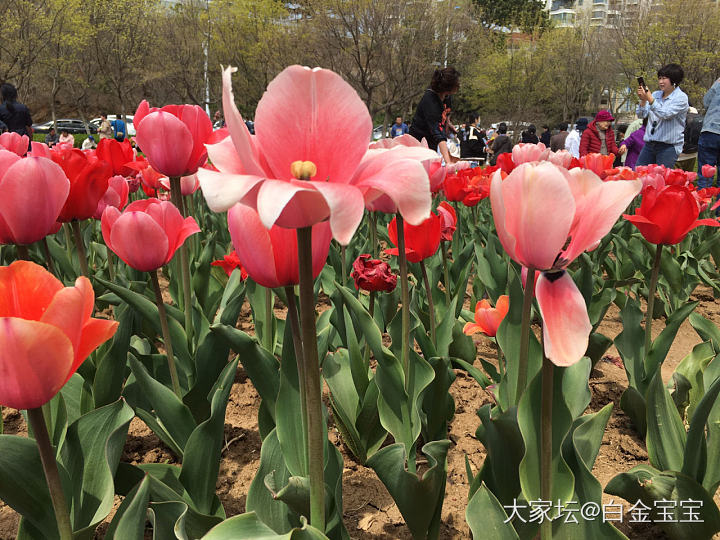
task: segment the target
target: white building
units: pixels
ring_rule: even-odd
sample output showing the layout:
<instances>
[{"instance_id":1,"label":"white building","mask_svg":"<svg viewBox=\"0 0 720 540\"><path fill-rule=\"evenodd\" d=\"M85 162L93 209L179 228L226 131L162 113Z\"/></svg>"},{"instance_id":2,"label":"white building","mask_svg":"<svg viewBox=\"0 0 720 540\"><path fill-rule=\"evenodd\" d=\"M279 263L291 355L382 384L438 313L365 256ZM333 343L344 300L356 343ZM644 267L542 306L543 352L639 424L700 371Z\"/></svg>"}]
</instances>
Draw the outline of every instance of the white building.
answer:
<instances>
[{"instance_id":1,"label":"white building","mask_svg":"<svg viewBox=\"0 0 720 540\"><path fill-rule=\"evenodd\" d=\"M616 26L618 20L622 17L632 16L641 10L648 9L654 4L659 4L658 0L546 0L546 8L549 12L550 19L554 22L557 27L568 27L587 19L594 26Z\"/></svg>"}]
</instances>

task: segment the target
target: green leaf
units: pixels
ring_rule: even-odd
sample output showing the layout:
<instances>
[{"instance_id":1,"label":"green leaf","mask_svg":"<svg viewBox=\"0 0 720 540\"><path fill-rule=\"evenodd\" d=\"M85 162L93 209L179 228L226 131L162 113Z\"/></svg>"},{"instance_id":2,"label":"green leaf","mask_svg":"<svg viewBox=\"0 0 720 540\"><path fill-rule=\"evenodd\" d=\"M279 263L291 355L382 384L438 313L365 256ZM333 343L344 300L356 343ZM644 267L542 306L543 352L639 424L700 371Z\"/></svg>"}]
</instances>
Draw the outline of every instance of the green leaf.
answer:
<instances>
[{"instance_id":1,"label":"green leaf","mask_svg":"<svg viewBox=\"0 0 720 540\"><path fill-rule=\"evenodd\" d=\"M454 416L455 408L455 402L449 390L456 377L451 367L451 362L449 358L432 357L428 361L434 371L434 377L429 386L424 389L422 396L422 409L424 418L423 433L423 441L445 440L448 435L448 425Z\"/></svg>"},{"instance_id":2,"label":"green leaf","mask_svg":"<svg viewBox=\"0 0 720 540\"><path fill-rule=\"evenodd\" d=\"M157 335L162 335L158 309L156 305L145 296L115 284L96 277L95 279L111 290L127 303L152 325ZM182 387L187 388L187 380L193 373L193 362L188 348L187 335L178 321L173 317L168 317L168 322L174 353L177 358L178 373Z\"/></svg>"},{"instance_id":3,"label":"green leaf","mask_svg":"<svg viewBox=\"0 0 720 540\"><path fill-rule=\"evenodd\" d=\"M211 414L209 418L194 429L185 445L182 469L179 479L187 491L194 504L194 509L201 513L218 515L221 511L224 518L224 511L216 506L215 487L219 470L224 434L225 413L230 392L236 374L238 358L229 363L221 373L211 393Z\"/></svg>"},{"instance_id":4,"label":"green leaf","mask_svg":"<svg viewBox=\"0 0 720 540\"><path fill-rule=\"evenodd\" d=\"M716 354L720 352L720 328L711 321L707 319L698 313L694 312L689 315L689 321L691 325L695 330L703 341L710 341Z\"/></svg>"},{"instance_id":5,"label":"green leaf","mask_svg":"<svg viewBox=\"0 0 720 540\"><path fill-rule=\"evenodd\" d=\"M523 494L526 500L543 500L541 489L541 433L543 422L541 416L542 390L542 373L539 373L531 382L522 397L518 409L518 422L525 445L525 454L520 464L519 473ZM562 443L570 428L573 420L570 412L566 405L561 391L554 391L552 406L552 485L551 500L565 503L571 500L574 492L574 479L573 474L561 454ZM553 367L553 387L557 389L562 385L562 368Z\"/></svg>"},{"instance_id":6,"label":"green leaf","mask_svg":"<svg viewBox=\"0 0 720 540\"><path fill-rule=\"evenodd\" d=\"M591 395L588 383L590 372L592 368L589 358L584 357L573 365L563 370L562 383L562 393L565 397L566 403L573 419L579 417L585 411L591 400Z\"/></svg>"},{"instance_id":7,"label":"green leaf","mask_svg":"<svg viewBox=\"0 0 720 540\"><path fill-rule=\"evenodd\" d=\"M446 459L450 440L430 442L423 446L422 451L428 458L428 468L420 478L406 469L406 453L403 444L397 443L383 448L368 460L368 466L374 469L395 502L414 538L426 538L431 528L438 525L432 522L438 521L444 497L447 464Z\"/></svg>"},{"instance_id":8,"label":"green leaf","mask_svg":"<svg viewBox=\"0 0 720 540\"><path fill-rule=\"evenodd\" d=\"M686 434L684 426L672 399L662 381L660 369L658 369L647 390L647 437L646 441L649 459L651 464L661 470L673 470L678 471L682 470L686 438Z\"/></svg>"},{"instance_id":9,"label":"green leaf","mask_svg":"<svg viewBox=\"0 0 720 540\"><path fill-rule=\"evenodd\" d=\"M685 357L676 368L675 373L684 376L691 385L689 392L689 403L687 411L687 416L692 417L695 408L705 393L704 377L703 377L705 369L715 356L715 352L713 346L710 342L705 342L696 345L690 354Z\"/></svg>"},{"instance_id":10,"label":"green leaf","mask_svg":"<svg viewBox=\"0 0 720 540\"><path fill-rule=\"evenodd\" d=\"M706 427L711 411L716 404L718 395L720 391L720 377L712 385L705 394L691 417L682 469L683 473L693 478L700 483L712 494L716 490L719 478L705 478L705 473L707 458L708 441L706 437ZM708 431L712 432L712 427L707 425Z\"/></svg>"},{"instance_id":11,"label":"green leaf","mask_svg":"<svg viewBox=\"0 0 720 540\"><path fill-rule=\"evenodd\" d=\"M665 326L658 337L654 340L651 346L650 351L645 360L644 369L645 376L643 382L647 385L655 373L662 364L665 359L679 329L681 325L699 303L700 302L691 302L686 304L677 310L669 317Z\"/></svg>"},{"instance_id":12,"label":"green leaf","mask_svg":"<svg viewBox=\"0 0 720 540\"><path fill-rule=\"evenodd\" d=\"M641 324L643 316L637 301L629 296L624 296L626 302L620 313L623 327L623 331L614 339L614 343L622 359L628 377L629 387L637 389L646 376L643 365L644 351L644 330ZM642 396L645 389L643 388L639 390Z\"/></svg>"},{"instance_id":13,"label":"green leaf","mask_svg":"<svg viewBox=\"0 0 720 540\"><path fill-rule=\"evenodd\" d=\"M113 478L123 450L129 424L134 416L132 409L121 399L113 403L94 410L80 418L68 427L65 440L59 451L59 460L68 474L72 487L72 519L74 531L78 532L84 529L92 529L107 516L113 506L115 492Z\"/></svg>"},{"instance_id":14,"label":"green leaf","mask_svg":"<svg viewBox=\"0 0 720 540\"><path fill-rule=\"evenodd\" d=\"M490 538L498 540L520 540L512 525L508 521L508 517L503 507L490 490L483 483L469 501L465 513L466 520L471 530L475 540Z\"/></svg>"},{"instance_id":15,"label":"green leaf","mask_svg":"<svg viewBox=\"0 0 720 540\"><path fill-rule=\"evenodd\" d=\"M457 367L463 369L469 373L476 381L480 386L481 388L485 388L492 383L485 374L480 370L471 364L465 361L458 358L452 358L452 363Z\"/></svg>"},{"instance_id":16,"label":"green leaf","mask_svg":"<svg viewBox=\"0 0 720 540\"><path fill-rule=\"evenodd\" d=\"M166 435L172 439L173 445L183 452L187 442L196 425L193 417L190 411L171 389L160 383L149 374L145 367L130 353L129 360L132 371L143 392L152 405L155 417L159 420ZM162 432L156 433L159 437L166 439ZM145 412L146 416L150 414L149 410ZM182 453L178 457L182 458Z\"/></svg>"},{"instance_id":17,"label":"green leaf","mask_svg":"<svg viewBox=\"0 0 720 540\"><path fill-rule=\"evenodd\" d=\"M14 435L0 435L0 499L33 525L47 540L54 540L59 538L52 504L37 446L34 440Z\"/></svg>"},{"instance_id":18,"label":"green leaf","mask_svg":"<svg viewBox=\"0 0 720 540\"><path fill-rule=\"evenodd\" d=\"M145 477L125 498L118 509L106 532L105 538L122 540L127 539L135 539L143 538L145 525L147 518L147 510L149 503L149 478Z\"/></svg>"},{"instance_id":19,"label":"green leaf","mask_svg":"<svg viewBox=\"0 0 720 540\"><path fill-rule=\"evenodd\" d=\"M203 540L326 540L327 537L315 528L308 525L304 519L301 526L293 529L285 534L278 534L263 523L255 512L249 512L229 519L211 529L203 538Z\"/></svg>"},{"instance_id":20,"label":"green leaf","mask_svg":"<svg viewBox=\"0 0 720 540\"><path fill-rule=\"evenodd\" d=\"M102 406L118 400L121 394L127 368L127 358L130 345L130 339L133 333L135 318L133 310L128 306L123 304L114 309L115 320L120 322L110 347L100 360L93 383L93 394L96 406Z\"/></svg>"},{"instance_id":21,"label":"green leaf","mask_svg":"<svg viewBox=\"0 0 720 540\"><path fill-rule=\"evenodd\" d=\"M620 407L628 416L639 433L644 439L647 431L647 409L644 396L635 388L631 386L626 389L623 393L620 400Z\"/></svg>"},{"instance_id":22,"label":"green leaf","mask_svg":"<svg viewBox=\"0 0 720 540\"><path fill-rule=\"evenodd\" d=\"M606 493L619 496L634 505L639 500L652 509L648 513L649 519L660 526L672 540L684 540L694 538L711 538L720 528L720 511L707 491L693 479L682 473L673 471L659 471L647 465L639 465L627 472L615 476L604 489ZM688 521L686 501L699 501L700 507L696 519L701 521ZM672 501L673 504L663 504L667 510L667 516L661 516L655 506L656 501Z\"/></svg>"}]
</instances>

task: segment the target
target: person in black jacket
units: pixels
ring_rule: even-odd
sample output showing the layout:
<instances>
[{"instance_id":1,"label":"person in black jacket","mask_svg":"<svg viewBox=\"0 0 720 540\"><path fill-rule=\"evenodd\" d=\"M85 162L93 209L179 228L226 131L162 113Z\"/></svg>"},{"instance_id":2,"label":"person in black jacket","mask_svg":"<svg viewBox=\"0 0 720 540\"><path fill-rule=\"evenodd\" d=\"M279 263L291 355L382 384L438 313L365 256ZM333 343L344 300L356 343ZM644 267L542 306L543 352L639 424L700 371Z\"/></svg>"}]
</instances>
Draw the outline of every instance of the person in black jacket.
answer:
<instances>
[{"instance_id":1,"label":"person in black jacket","mask_svg":"<svg viewBox=\"0 0 720 540\"><path fill-rule=\"evenodd\" d=\"M536 144L540 141L536 134L536 126L531 124L526 131L521 132L521 142L523 143Z\"/></svg>"},{"instance_id":2,"label":"person in black jacket","mask_svg":"<svg viewBox=\"0 0 720 540\"><path fill-rule=\"evenodd\" d=\"M4 83L0 88L0 94L2 97L2 105L0 105L0 122L4 123L10 132L15 132L21 135L27 135L32 138L32 119L28 108L24 104L17 102L17 90L11 83Z\"/></svg>"},{"instance_id":3,"label":"person in black jacket","mask_svg":"<svg viewBox=\"0 0 720 540\"><path fill-rule=\"evenodd\" d=\"M489 149L492 154L490 162L491 165L496 165L497 159L498 156L503 153L508 153L512 152L512 142L507 135L507 124L503 122L498 125L497 131L498 135L492 142Z\"/></svg>"},{"instance_id":4,"label":"person in black jacket","mask_svg":"<svg viewBox=\"0 0 720 540\"><path fill-rule=\"evenodd\" d=\"M485 132L480 129L477 125L478 121L478 116L474 114L469 117L466 126L466 138L461 143L461 159L470 158L485 158L485 144L486 146Z\"/></svg>"},{"instance_id":5,"label":"person in black jacket","mask_svg":"<svg viewBox=\"0 0 720 540\"><path fill-rule=\"evenodd\" d=\"M414 137L418 140L426 139L429 148L440 152L446 164L451 163L447 147L447 123L451 109L450 96L456 93L459 88L459 74L452 66L442 69L436 69L433 74L430 86L425 92L415 112L409 132Z\"/></svg>"}]
</instances>

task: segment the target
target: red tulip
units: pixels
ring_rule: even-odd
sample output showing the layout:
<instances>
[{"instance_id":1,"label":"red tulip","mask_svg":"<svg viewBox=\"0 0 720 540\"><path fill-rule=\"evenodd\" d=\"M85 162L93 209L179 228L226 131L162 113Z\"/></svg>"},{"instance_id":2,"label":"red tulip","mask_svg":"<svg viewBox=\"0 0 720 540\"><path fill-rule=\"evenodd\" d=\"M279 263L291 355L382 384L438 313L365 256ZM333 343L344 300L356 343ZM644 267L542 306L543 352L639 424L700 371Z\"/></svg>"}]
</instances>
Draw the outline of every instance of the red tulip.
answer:
<instances>
[{"instance_id":1,"label":"red tulip","mask_svg":"<svg viewBox=\"0 0 720 540\"><path fill-rule=\"evenodd\" d=\"M464 171L472 171L469 169L453 174L449 174L445 177L442 188L448 201L454 202L461 201L467 196L468 192L467 186L469 178L469 174Z\"/></svg>"},{"instance_id":2,"label":"red tulip","mask_svg":"<svg viewBox=\"0 0 720 540\"><path fill-rule=\"evenodd\" d=\"M245 280L248 276L247 271L243 268L239 258L237 255L236 251L233 250L230 254L224 256L223 259L217 260L212 262L210 266L219 266L224 270L228 277L230 276L235 268L239 268L241 271L241 280Z\"/></svg>"},{"instance_id":3,"label":"red tulip","mask_svg":"<svg viewBox=\"0 0 720 540\"><path fill-rule=\"evenodd\" d=\"M2 147L20 156L24 156L28 150L29 140L28 135L20 135L14 132L6 132L1 134L0 135L0 148Z\"/></svg>"},{"instance_id":4,"label":"red tulip","mask_svg":"<svg viewBox=\"0 0 720 540\"><path fill-rule=\"evenodd\" d=\"M592 171L600 177L604 176L605 171L612 169L615 158L614 154L607 155L603 155L599 153L592 153L581 157L579 159L581 166Z\"/></svg>"},{"instance_id":5,"label":"red tulip","mask_svg":"<svg viewBox=\"0 0 720 540\"><path fill-rule=\"evenodd\" d=\"M503 171L508 174L516 167L515 163L513 161L511 153L504 153L497 156L496 165Z\"/></svg>"},{"instance_id":6,"label":"red tulip","mask_svg":"<svg viewBox=\"0 0 720 540\"><path fill-rule=\"evenodd\" d=\"M33 141L30 144L31 150L27 153L28 157L40 157L51 158L51 151L47 144L41 142Z\"/></svg>"},{"instance_id":7,"label":"red tulip","mask_svg":"<svg viewBox=\"0 0 720 540\"><path fill-rule=\"evenodd\" d=\"M484 299L478 302L475 309L474 323L467 322L463 328L463 332L468 335L481 332L490 337L495 337L500 324L507 314L509 309L509 296L505 295L500 295L496 303L496 307L492 308L488 300Z\"/></svg>"},{"instance_id":8,"label":"red tulip","mask_svg":"<svg viewBox=\"0 0 720 540\"><path fill-rule=\"evenodd\" d=\"M442 228L442 218L435 213L431 213L429 218L422 222L420 225L414 226L408 223L404 223L405 248L407 260L410 262L417 263L433 255L437 252L441 238ZM394 216L388 227L388 235L393 245L398 246L397 226L396 219ZM397 256L399 254L398 247L385 250L386 253Z\"/></svg>"},{"instance_id":9,"label":"red tulip","mask_svg":"<svg viewBox=\"0 0 720 540\"><path fill-rule=\"evenodd\" d=\"M706 164L702 166L701 171L703 177L708 178L714 178L716 174L717 170L717 168L708 164Z\"/></svg>"},{"instance_id":10,"label":"red tulip","mask_svg":"<svg viewBox=\"0 0 720 540\"><path fill-rule=\"evenodd\" d=\"M108 138L101 138L95 151L95 155L99 160L107 162L111 166L113 175L126 175L131 172L126 163L134 161L135 153L129 140L127 138L122 142Z\"/></svg>"},{"instance_id":11,"label":"red tulip","mask_svg":"<svg viewBox=\"0 0 720 540\"><path fill-rule=\"evenodd\" d=\"M710 218L698 220L700 209L692 191L687 186L669 185L659 190L650 187L643 193L641 205L634 215L624 215L625 218L636 226L647 241L654 244L676 244L683 240L692 229L701 225L720 226L718 221Z\"/></svg>"},{"instance_id":12,"label":"red tulip","mask_svg":"<svg viewBox=\"0 0 720 540\"><path fill-rule=\"evenodd\" d=\"M444 241L451 241L453 234L456 230L457 218L456 211L450 204L445 201L442 201L437 208L438 212L442 219L441 239Z\"/></svg>"},{"instance_id":13,"label":"red tulip","mask_svg":"<svg viewBox=\"0 0 720 540\"><path fill-rule=\"evenodd\" d=\"M93 216L94 219L101 219L103 212L107 206L112 206L121 210L124 208L128 201L130 189L127 181L124 176L116 175L109 179L107 190L99 202L95 213Z\"/></svg>"},{"instance_id":14,"label":"red tulip","mask_svg":"<svg viewBox=\"0 0 720 540\"><path fill-rule=\"evenodd\" d=\"M146 156L153 169L169 177L179 177L194 174L207 160L207 152L205 144L212 133L212 122L203 109L196 105L170 105L160 108L150 108L146 100L142 100L134 116L134 123L137 133L135 140Z\"/></svg>"},{"instance_id":15,"label":"red tulip","mask_svg":"<svg viewBox=\"0 0 720 540\"><path fill-rule=\"evenodd\" d=\"M376 259L371 259L369 254L361 254L353 263L353 270L351 274L355 284L356 288L368 291L384 291L389 292L395 289L397 282L397 276L393 274L389 266L386 262Z\"/></svg>"},{"instance_id":16,"label":"red tulip","mask_svg":"<svg viewBox=\"0 0 720 540\"><path fill-rule=\"evenodd\" d=\"M59 214L64 205L70 189L70 184L63 171L58 165L46 158L32 157L21 158L8 151L0 150L0 243L7 244L11 243L26 245L31 244L54 232Z\"/></svg>"},{"instance_id":17,"label":"red tulip","mask_svg":"<svg viewBox=\"0 0 720 540\"><path fill-rule=\"evenodd\" d=\"M0 404L17 409L32 409L42 406L56 394L93 350L113 336L118 326L117 322L91 317L94 303L94 293L89 280L83 276L77 279L74 287L66 287L48 271L30 261L17 261L6 267L0 267L0 371Z\"/></svg>"},{"instance_id":18,"label":"red tulip","mask_svg":"<svg viewBox=\"0 0 720 540\"><path fill-rule=\"evenodd\" d=\"M100 200L107 190L111 169L110 165L102 161L92 160L79 149L61 148L51 150L51 158L62 168L70 182L70 190L67 199L58 219L62 222L87 219L93 216Z\"/></svg>"},{"instance_id":19,"label":"red tulip","mask_svg":"<svg viewBox=\"0 0 720 540\"><path fill-rule=\"evenodd\" d=\"M193 217L183 218L178 209L171 203L151 198L136 201L127 206L122 213L116 207L108 206L103 213L101 221L102 234L106 245L130 266L140 271L153 271L168 263L187 237L200 231Z\"/></svg>"},{"instance_id":20,"label":"red tulip","mask_svg":"<svg viewBox=\"0 0 720 540\"><path fill-rule=\"evenodd\" d=\"M298 269L297 230L274 226L269 230L264 227L257 212L250 207L237 203L228 212L228 227L238 258L252 280L265 287L274 288L295 285L299 283ZM318 276L326 262L332 236L328 222L322 222L312 226L312 256L313 278Z\"/></svg>"}]
</instances>

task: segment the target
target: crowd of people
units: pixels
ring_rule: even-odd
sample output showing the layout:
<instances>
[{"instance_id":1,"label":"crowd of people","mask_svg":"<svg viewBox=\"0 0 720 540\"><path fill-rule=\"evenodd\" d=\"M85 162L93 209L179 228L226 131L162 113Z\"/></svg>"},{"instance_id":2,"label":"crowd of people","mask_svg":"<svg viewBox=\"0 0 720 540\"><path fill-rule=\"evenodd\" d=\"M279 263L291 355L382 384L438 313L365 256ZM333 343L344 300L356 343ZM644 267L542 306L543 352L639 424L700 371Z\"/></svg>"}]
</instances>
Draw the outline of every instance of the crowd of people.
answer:
<instances>
[{"instance_id":1,"label":"crowd of people","mask_svg":"<svg viewBox=\"0 0 720 540\"><path fill-rule=\"evenodd\" d=\"M633 167L655 163L671 168L680 163L696 165L698 173L698 187L710 187L715 179L702 176L702 165L716 166L720 161L720 77L704 95L705 116L700 116L695 108L689 106L688 95L679 87L685 75L679 64L668 64L657 70L658 90L650 91L642 79L638 78L636 120L629 124L621 137L613 129L614 117L609 110L599 110L592 120L581 116L574 123L562 122L552 129L546 123L538 136L536 125L528 124L516 141L504 121L483 130L477 113L470 114L466 121L457 127L451 121L452 97L460 89L460 74L452 67L435 70L409 125L398 115L388 133L392 138L408 134L419 140L425 140L430 148L437 151L448 165L463 159L494 166L500 154L511 152L514 144L542 142L554 152L566 150L576 159L592 152L615 156L617 165ZM0 132L9 131L33 137L32 121L29 109L18 101L17 89L11 84L5 82L0 88ZM98 139L113 138L123 142L128 128L119 113L111 121L103 114L97 130ZM63 129L59 136L53 127L44 139L49 147L59 144L75 144L74 136ZM82 143L82 149L94 148L97 144L94 135L89 135ZM224 125L220 111L215 114L216 127ZM253 123L248 121L248 130L254 131Z\"/></svg>"}]
</instances>

